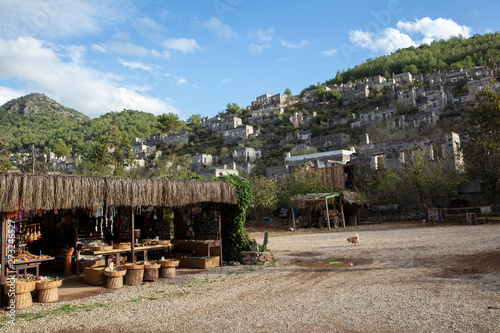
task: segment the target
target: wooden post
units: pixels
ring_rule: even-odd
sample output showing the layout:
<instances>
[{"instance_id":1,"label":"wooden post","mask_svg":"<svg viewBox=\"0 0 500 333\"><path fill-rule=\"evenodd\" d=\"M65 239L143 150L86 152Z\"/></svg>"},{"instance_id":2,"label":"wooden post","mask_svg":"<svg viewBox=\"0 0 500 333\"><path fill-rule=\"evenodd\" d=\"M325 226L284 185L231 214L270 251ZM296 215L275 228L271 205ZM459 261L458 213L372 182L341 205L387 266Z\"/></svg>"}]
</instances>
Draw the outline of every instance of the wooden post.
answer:
<instances>
[{"instance_id":1,"label":"wooden post","mask_svg":"<svg viewBox=\"0 0 500 333\"><path fill-rule=\"evenodd\" d=\"M345 227L345 220L343 206L343 199L344 198L340 197L340 205L342 218L342 222L344 229Z\"/></svg>"},{"instance_id":2,"label":"wooden post","mask_svg":"<svg viewBox=\"0 0 500 333\"><path fill-rule=\"evenodd\" d=\"M309 222L308 226L311 227L312 225L311 216L311 212L309 206L308 209L308 216Z\"/></svg>"},{"instance_id":3,"label":"wooden post","mask_svg":"<svg viewBox=\"0 0 500 333\"><path fill-rule=\"evenodd\" d=\"M1 284L5 286L6 280L6 270L7 272L6 265L6 260L5 260L7 253L7 244L8 242L6 241L7 235L7 219L3 216L2 216L1 245ZM3 301L3 298L0 294L0 297Z\"/></svg>"},{"instance_id":4,"label":"wooden post","mask_svg":"<svg viewBox=\"0 0 500 333\"><path fill-rule=\"evenodd\" d=\"M135 266L136 261L135 254L135 242L134 223L134 210L132 206L131 209L131 219L130 223L131 245L131 250L132 262ZM117 263L117 267L119 264L120 263Z\"/></svg>"},{"instance_id":5,"label":"wooden post","mask_svg":"<svg viewBox=\"0 0 500 333\"><path fill-rule=\"evenodd\" d=\"M219 237L219 241L220 247L219 245L220 259L220 267L223 267L223 263L222 238L221 219L221 212L222 214L220 207L221 209L220 204L216 204L217 214L218 212L218 219ZM209 250L209 255L210 253L210 248Z\"/></svg>"},{"instance_id":6,"label":"wooden post","mask_svg":"<svg viewBox=\"0 0 500 333\"><path fill-rule=\"evenodd\" d=\"M291 205L292 218L293 224L293 229L296 230L296 224L294 212L293 206Z\"/></svg>"},{"instance_id":7,"label":"wooden post","mask_svg":"<svg viewBox=\"0 0 500 333\"><path fill-rule=\"evenodd\" d=\"M328 198L325 198L326 208L327 215L327 219L328 229L331 230L330 223L329 213L328 208Z\"/></svg>"}]
</instances>

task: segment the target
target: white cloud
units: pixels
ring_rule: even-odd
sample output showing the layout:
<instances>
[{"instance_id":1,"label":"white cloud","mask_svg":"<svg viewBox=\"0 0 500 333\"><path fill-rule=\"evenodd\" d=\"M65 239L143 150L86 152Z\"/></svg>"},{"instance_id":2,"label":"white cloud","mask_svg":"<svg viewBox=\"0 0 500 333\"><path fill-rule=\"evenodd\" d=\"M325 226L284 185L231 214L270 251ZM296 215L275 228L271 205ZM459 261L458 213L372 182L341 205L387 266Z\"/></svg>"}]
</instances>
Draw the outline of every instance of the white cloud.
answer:
<instances>
[{"instance_id":1,"label":"white cloud","mask_svg":"<svg viewBox=\"0 0 500 333\"><path fill-rule=\"evenodd\" d=\"M180 38L171 38L163 41L163 45L166 49L171 50L179 51L185 54L189 53L193 53L198 50L201 50L201 48L194 39Z\"/></svg>"},{"instance_id":2,"label":"white cloud","mask_svg":"<svg viewBox=\"0 0 500 333\"><path fill-rule=\"evenodd\" d=\"M125 67L127 67L133 69L142 69L147 71L151 71L159 68L159 66L153 65L148 65L141 62L135 61L126 61L122 59L118 59L118 62Z\"/></svg>"},{"instance_id":3,"label":"white cloud","mask_svg":"<svg viewBox=\"0 0 500 333\"><path fill-rule=\"evenodd\" d=\"M351 30L349 33L349 37L350 41L365 49L369 49L374 52L381 51L386 53L390 53L399 49L416 45L412 38L396 29L392 28L387 28L376 35L372 33L366 32L359 30Z\"/></svg>"},{"instance_id":4,"label":"white cloud","mask_svg":"<svg viewBox=\"0 0 500 333\"><path fill-rule=\"evenodd\" d=\"M338 52L338 49L331 49L323 51L320 53L320 57L328 57L333 55Z\"/></svg>"},{"instance_id":5,"label":"white cloud","mask_svg":"<svg viewBox=\"0 0 500 333\"><path fill-rule=\"evenodd\" d=\"M413 22L400 21L396 24L397 28L387 28L376 34L359 30L351 30L349 33L349 39L355 44L362 48L376 52L381 51L388 53L404 48L412 46L417 46L424 43L428 44L437 39L447 39L453 36L461 35L466 38L471 37L471 28L467 26L458 24L450 19L437 18L433 20L428 17L424 17Z\"/></svg>"},{"instance_id":6,"label":"white cloud","mask_svg":"<svg viewBox=\"0 0 500 333\"><path fill-rule=\"evenodd\" d=\"M218 19L217 17L213 17L209 21L201 23L202 27L203 27L213 32L221 39L227 41L238 38L238 34L234 32L234 31L229 25L225 24Z\"/></svg>"},{"instance_id":7,"label":"white cloud","mask_svg":"<svg viewBox=\"0 0 500 333\"><path fill-rule=\"evenodd\" d=\"M177 85L187 84L188 82L185 78L181 77L177 80L177 84L176 82Z\"/></svg>"},{"instance_id":8,"label":"white cloud","mask_svg":"<svg viewBox=\"0 0 500 333\"><path fill-rule=\"evenodd\" d=\"M306 40L302 40L301 42L295 42L297 43L290 42L283 40L282 41L282 46L289 48L291 48L296 49L301 48L310 44L310 42Z\"/></svg>"},{"instance_id":9,"label":"white cloud","mask_svg":"<svg viewBox=\"0 0 500 333\"><path fill-rule=\"evenodd\" d=\"M262 53L264 50L270 47L270 44L251 44L248 46L248 50L250 54L255 55Z\"/></svg>"},{"instance_id":10,"label":"white cloud","mask_svg":"<svg viewBox=\"0 0 500 333\"><path fill-rule=\"evenodd\" d=\"M139 57L169 58L170 58L170 52L166 51L159 51L130 43L123 42L119 41L112 41L107 43L99 45L92 45L92 49L104 53L109 53L109 52Z\"/></svg>"},{"instance_id":11,"label":"white cloud","mask_svg":"<svg viewBox=\"0 0 500 333\"><path fill-rule=\"evenodd\" d=\"M227 83L231 82L231 78L223 78L222 81L223 83Z\"/></svg>"},{"instance_id":12,"label":"white cloud","mask_svg":"<svg viewBox=\"0 0 500 333\"><path fill-rule=\"evenodd\" d=\"M6 38L15 38L19 36L27 36L41 38L57 38L74 37L101 32L103 28L126 21L132 12L129 0L121 1L119 6L112 0L30 0L17 1L13 0L3 0L0 6L0 35Z\"/></svg>"},{"instance_id":13,"label":"white cloud","mask_svg":"<svg viewBox=\"0 0 500 333\"><path fill-rule=\"evenodd\" d=\"M112 110L117 111L127 108L141 110L157 114L172 112L178 113L177 109L164 100L141 94L128 88L121 86L116 77L112 74L85 67L72 61L64 62L58 54L38 40L30 37L21 37L15 40L8 40L0 39L0 78L13 79L23 82L26 86L25 91L30 92L42 92L64 105L82 112L91 117L95 117Z\"/></svg>"},{"instance_id":14,"label":"white cloud","mask_svg":"<svg viewBox=\"0 0 500 333\"><path fill-rule=\"evenodd\" d=\"M270 29L264 30L259 29L254 31L249 32L247 36L250 39L254 39L258 41L260 43L268 43L272 41L274 32L274 28L272 26Z\"/></svg>"},{"instance_id":15,"label":"white cloud","mask_svg":"<svg viewBox=\"0 0 500 333\"><path fill-rule=\"evenodd\" d=\"M447 39L453 36L461 35L466 38L471 37L471 28L467 26L458 24L450 19L438 18L433 20L428 17L425 17L420 19L416 19L415 22L411 22L399 21L397 24L397 28L411 34L422 34L427 41L437 39Z\"/></svg>"},{"instance_id":16,"label":"white cloud","mask_svg":"<svg viewBox=\"0 0 500 333\"><path fill-rule=\"evenodd\" d=\"M0 86L0 105L2 105L11 100L22 96L26 95L26 92L22 90L18 90L7 87Z\"/></svg>"}]
</instances>

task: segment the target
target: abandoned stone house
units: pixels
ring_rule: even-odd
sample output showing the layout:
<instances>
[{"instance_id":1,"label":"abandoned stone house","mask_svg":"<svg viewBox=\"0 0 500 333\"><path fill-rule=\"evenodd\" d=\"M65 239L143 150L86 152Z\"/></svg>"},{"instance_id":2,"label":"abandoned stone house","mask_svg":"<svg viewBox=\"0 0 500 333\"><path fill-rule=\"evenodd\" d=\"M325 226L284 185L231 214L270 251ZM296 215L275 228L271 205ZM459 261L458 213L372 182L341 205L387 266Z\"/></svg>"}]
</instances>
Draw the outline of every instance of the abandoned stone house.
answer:
<instances>
[{"instance_id":1,"label":"abandoned stone house","mask_svg":"<svg viewBox=\"0 0 500 333\"><path fill-rule=\"evenodd\" d=\"M217 136L221 134L224 130L233 129L243 125L242 118L238 117L233 114L228 114L222 119L221 119L214 121L210 123L210 127L212 132L212 136Z\"/></svg>"},{"instance_id":2,"label":"abandoned stone house","mask_svg":"<svg viewBox=\"0 0 500 333\"><path fill-rule=\"evenodd\" d=\"M249 125L243 125L233 129L224 130L222 133L223 135L223 144L226 145L241 143L245 142L248 138L249 136L254 134L254 130L253 126Z\"/></svg>"},{"instance_id":3,"label":"abandoned stone house","mask_svg":"<svg viewBox=\"0 0 500 333\"><path fill-rule=\"evenodd\" d=\"M432 111L428 112L421 112L416 114L408 115L402 115L396 116L391 119L389 123L390 127L395 128L422 128L434 125L436 125L439 119L439 116L435 112Z\"/></svg>"},{"instance_id":4,"label":"abandoned stone house","mask_svg":"<svg viewBox=\"0 0 500 333\"><path fill-rule=\"evenodd\" d=\"M189 134L184 128L178 133L166 135L168 136L165 139L165 144L168 145L173 145L179 143L183 144L187 144L189 141Z\"/></svg>"},{"instance_id":5,"label":"abandoned stone house","mask_svg":"<svg viewBox=\"0 0 500 333\"><path fill-rule=\"evenodd\" d=\"M201 154L197 155L193 155L191 165L192 170L196 172L204 168L206 168L210 166L215 162L217 161L217 156L213 156L209 154Z\"/></svg>"},{"instance_id":6,"label":"abandoned stone house","mask_svg":"<svg viewBox=\"0 0 500 333\"><path fill-rule=\"evenodd\" d=\"M322 136L314 138L308 141L310 145L317 148L331 147L335 147L340 148L345 146L349 144L351 141L350 135L342 133L338 133L340 134L335 134Z\"/></svg>"},{"instance_id":7,"label":"abandoned stone house","mask_svg":"<svg viewBox=\"0 0 500 333\"><path fill-rule=\"evenodd\" d=\"M256 161L256 159L261 157L261 151L259 150L255 150L254 148L246 147L245 148L241 148L239 149L233 150L232 155L232 160L237 163L252 163Z\"/></svg>"},{"instance_id":8,"label":"abandoned stone house","mask_svg":"<svg viewBox=\"0 0 500 333\"><path fill-rule=\"evenodd\" d=\"M248 120L249 124L262 124L271 122L277 119L278 116L284 114L284 108L280 106L273 106L269 105L264 107L256 109L251 111L251 116Z\"/></svg>"},{"instance_id":9,"label":"abandoned stone house","mask_svg":"<svg viewBox=\"0 0 500 333\"><path fill-rule=\"evenodd\" d=\"M198 171L197 174L203 176L208 179L210 179L214 177L220 177L230 175L239 175L239 173L236 166L236 163L232 163L231 165L215 166L209 166L207 170L205 169L202 171Z\"/></svg>"},{"instance_id":10,"label":"abandoned stone house","mask_svg":"<svg viewBox=\"0 0 500 333\"><path fill-rule=\"evenodd\" d=\"M268 94L264 94L262 95L257 97L255 101L252 101L251 106L252 110L260 109L261 108L265 108L269 106L274 106L283 107L289 97L287 94L281 94L279 93L274 95Z\"/></svg>"},{"instance_id":11,"label":"abandoned stone house","mask_svg":"<svg viewBox=\"0 0 500 333\"><path fill-rule=\"evenodd\" d=\"M392 107L379 110L378 107L373 110L368 111L359 113L359 118L351 123L351 128L356 128L371 125L378 121L385 120L393 117L397 112L396 108Z\"/></svg>"},{"instance_id":12,"label":"abandoned stone house","mask_svg":"<svg viewBox=\"0 0 500 333\"><path fill-rule=\"evenodd\" d=\"M337 150L331 151L300 155L292 156L288 153L288 154L285 158L285 165L295 166L304 164L310 161L317 168L321 168L327 166L338 165L342 165L350 162L352 153L355 153L354 149L348 150L342 150Z\"/></svg>"},{"instance_id":13,"label":"abandoned stone house","mask_svg":"<svg viewBox=\"0 0 500 333\"><path fill-rule=\"evenodd\" d=\"M304 131L300 131L296 133L297 139L301 141L305 141L311 139L312 137L312 132L311 130L308 130Z\"/></svg>"},{"instance_id":14,"label":"abandoned stone house","mask_svg":"<svg viewBox=\"0 0 500 333\"><path fill-rule=\"evenodd\" d=\"M441 135L436 135L414 139L409 139L376 143L368 143L359 146L359 154L365 161L369 161L372 168L377 169L382 166L397 169L401 169L414 158L419 154L423 152L426 159L430 161L438 161L451 164L456 170L461 170L463 166L463 158L459 149L460 143L460 136L456 133L453 132Z\"/></svg>"},{"instance_id":15,"label":"abandoned stone house","mask_svg":"<svg viewBox=\"0 0 500 333\"><path fill-rule=\"evenodd\" d=\"M305 115L300 111L299 112L295 112L290 118L289 120L295 128L297 128L303 126L303 125L313 121L316 116L317 116L317 112L315 111Z\"/></svg>"}]
</instances>

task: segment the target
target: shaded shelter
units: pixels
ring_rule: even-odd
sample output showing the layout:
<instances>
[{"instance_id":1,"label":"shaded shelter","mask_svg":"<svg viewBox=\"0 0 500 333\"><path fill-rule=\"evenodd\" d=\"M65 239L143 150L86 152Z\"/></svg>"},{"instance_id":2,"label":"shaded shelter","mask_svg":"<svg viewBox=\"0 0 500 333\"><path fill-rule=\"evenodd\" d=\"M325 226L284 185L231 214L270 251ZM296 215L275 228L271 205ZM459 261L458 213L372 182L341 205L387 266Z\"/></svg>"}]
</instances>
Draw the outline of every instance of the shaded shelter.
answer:
<instances>
[{"instance_id":1,"label":"shaded shelter","mask_svg":"<svg viewBox=\"0 0 500 333\"><path fill-rule=\"evenodd\" d=\"M292 205L299 209L307 210L308 214L308 227L316 226L322 227L326 224L330 230L332 219L335 229L342 223L344 228L346 224L346 216L349 216L349 224L356 225L359 220L359 208L367 203L358 192L344 191L336 193L312 193L297 197L291 199Z\"/></svg>"},{"instance_id":2,"label":"shaded shelter","mask_svg":"<svg viewBox=\"0 0 500 333\"><path fill-rule=\"evenodd\" d=\"M217 207L220 214L220 205L237 205L236 191L229 183L220 181L180 180L148 179L116 178L69 176L53 175L38 175L14 173L0 173L0 211L2 215L1 264L2 269L1 274L2 283L5 283L8 268L7 253L7 236L8 231L7 216L16 216L18 212L31 212L35 211L41 214L49 212L57 213L58 210L70 210L78 208L92 210L98 207L126 207L130 220L129 232L130 244L134 244L134 211L143 207L167 207L172 208L204 203L208 202ZM135 261L135 248L131 245L132 260Z\"/></svg>"}]
</instances>

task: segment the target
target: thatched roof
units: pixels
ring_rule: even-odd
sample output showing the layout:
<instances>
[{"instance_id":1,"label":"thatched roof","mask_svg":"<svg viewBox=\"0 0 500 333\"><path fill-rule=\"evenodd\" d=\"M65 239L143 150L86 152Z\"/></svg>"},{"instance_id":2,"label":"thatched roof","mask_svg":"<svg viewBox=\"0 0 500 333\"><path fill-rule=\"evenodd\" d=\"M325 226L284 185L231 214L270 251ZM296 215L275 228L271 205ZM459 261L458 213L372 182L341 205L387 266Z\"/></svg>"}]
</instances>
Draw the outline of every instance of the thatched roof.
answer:
<instances>
[{"instance_id":1,"label":"thatched roof","mask_svg":"<svg viewBox=\"0 0 500 333\"><path fill-rule=\"evenodd\" d=\"M339 193L312 193L297 197L293 198L292 200L295 204L297 208L301 209L308 208L315 209L320 206L324 205L326 197L335 196L327 199L329 204L333 204L336 196L341 196L344 202L354 205L364 205L366 202L362 198L360 194L356 192L344 191Z\"/></svg>"},{"instance_id":2,"label":"thatched roof","mask_svg":"<svg viewBox=\"0 0 500 333\"><path fill-rule=\"evenodd\" d=\"M27 210L39 209L48 210L58 209L87 208L100 204L119 206L144 207L178 207L193 203L206 202L237 204L235 189L228 183L220 181L207 181L191 180L187 181L155 179L109 178L71 176L0 173L0 211L5 212L16 211L20 209Z\"/></svg>"}]
</instances>

